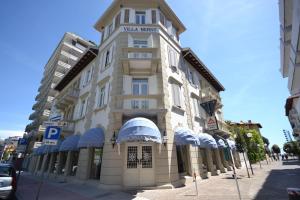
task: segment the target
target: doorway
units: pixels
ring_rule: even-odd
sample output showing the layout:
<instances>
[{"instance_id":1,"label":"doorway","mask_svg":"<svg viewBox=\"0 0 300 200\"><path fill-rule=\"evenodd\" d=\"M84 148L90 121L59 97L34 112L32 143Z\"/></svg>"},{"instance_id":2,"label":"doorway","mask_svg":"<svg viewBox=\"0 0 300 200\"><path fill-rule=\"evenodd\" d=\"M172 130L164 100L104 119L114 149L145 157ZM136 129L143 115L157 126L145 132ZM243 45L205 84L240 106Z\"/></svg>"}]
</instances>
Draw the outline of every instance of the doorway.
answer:
<instances>
[{"instance_id":1,"label":"doorway","mask_svg":"<svg viewBox=\"0 0 300 200\"><path fill-rule=\"evenodd\" d=\"M139 142L135 143L127 143L125 146L125 150L124 177L124 185L127 187L137 187L154 186L155 182L154 165L154 152L153 143L146 143Z\"/></svg>"}]
</instances>

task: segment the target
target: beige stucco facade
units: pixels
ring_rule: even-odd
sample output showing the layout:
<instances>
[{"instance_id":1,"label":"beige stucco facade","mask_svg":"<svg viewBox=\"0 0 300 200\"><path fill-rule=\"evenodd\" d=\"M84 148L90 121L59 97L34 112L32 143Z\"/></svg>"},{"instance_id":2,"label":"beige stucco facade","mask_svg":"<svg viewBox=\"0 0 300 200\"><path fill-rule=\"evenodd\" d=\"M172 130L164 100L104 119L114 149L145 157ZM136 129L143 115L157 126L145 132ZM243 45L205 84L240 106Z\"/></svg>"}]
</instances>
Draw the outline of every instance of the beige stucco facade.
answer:
<instances>
[{"instance_id":1,"label":"beige stucco facade","mask_svg":"<svg viewBox=\"0 0 300 200\"><path fill-rule=\"evenodd\" d=\"M66 78L58 87L59 92L55 99L55 106L62 114L66 123L62 128L64 138L73 135L83 136L89 129L98 128L103 130L105 138L101 153L101 160L100 177L91 179L91 173L94 169L95 148L91 147L77 149L77 154L72 156L73 151L55 153L56 160L51 152L35 156L36 167L30 170L37 173L43 170L50 174L56 174L60 177L85 181L96 180L100 187L116 188L159 187L165 186L175 187L191 180L194 173L199 177L204 178L231 170L233 165L225 159L223 149L202 148L191 145L177 146L174 140L175 128L182 127L190 129L196 134L207 132L206 120L207 116L206 112L201 108L200 103L212 99L217 99L216 116L219 126L219 131L209 131L210 135L230 136L223 119L221 99L218 93L225 89L190 49L183 50L180 44L179 35L186 29L173 12L164 1L141 1L130 0L126 1L115 1L97 22L95 28L102 33L101 44L94 58L73 75ZM157 127L163 139L161 143L145 141L131 141L115 144L115 139L125 122L136 117L143 117L153 122ZM129 161L132 150L140 160L138 163ZM184 168L180 167L178 159L179 153L181 158ZM150 161L144 162L144 155L150 155ZM234 152L235 160L239 160L237 153ZM240 163L236 162L236 167L240 167ZM72 164L75 158L77 164ZM60 171L63 165L65 170ZM137 19L137 14L142 17Z\"/></svg>"}]
</instances>

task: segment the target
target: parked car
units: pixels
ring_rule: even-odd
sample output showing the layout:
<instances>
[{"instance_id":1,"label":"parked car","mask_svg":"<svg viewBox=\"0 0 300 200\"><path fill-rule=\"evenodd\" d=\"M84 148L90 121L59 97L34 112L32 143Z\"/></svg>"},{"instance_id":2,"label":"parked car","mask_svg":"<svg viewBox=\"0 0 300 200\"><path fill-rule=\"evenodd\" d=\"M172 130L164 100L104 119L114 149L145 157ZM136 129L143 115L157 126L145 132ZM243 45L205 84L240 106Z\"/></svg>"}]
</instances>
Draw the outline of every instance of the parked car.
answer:
<instances>
[{"instance_id":1,"label":"parked car","mask_svg":"<svg viewBox=\"0 0 300 200\"><path fill-rule=\"evenodd\" d=\"M17 181L16 172L12 164L0 164L0 199L9 199L13 198L17 189Z\"/></svg>"}]
</instances>

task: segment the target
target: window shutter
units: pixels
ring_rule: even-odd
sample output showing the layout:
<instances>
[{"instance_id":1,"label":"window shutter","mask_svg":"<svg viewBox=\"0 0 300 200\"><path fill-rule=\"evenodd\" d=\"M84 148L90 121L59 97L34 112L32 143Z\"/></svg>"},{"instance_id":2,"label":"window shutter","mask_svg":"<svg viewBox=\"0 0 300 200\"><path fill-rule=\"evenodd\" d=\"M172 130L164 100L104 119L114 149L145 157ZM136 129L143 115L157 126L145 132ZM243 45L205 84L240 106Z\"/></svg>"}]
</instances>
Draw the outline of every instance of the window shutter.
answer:
<instances>
[{"instance_id":1,"label":"window shutter","mask_svg":"<svg viewBox=\"0 0 300 200\"><path fill-rule=\"evenodd\" d=\"M156 24L157 23L156 20L156 10L152 10L151 12L152 20L152 24Z\"/></svg>"},{"instance_id":2,"label":"window shutter","mask_svg":"<svg viewBox=\"0 0 300 200\"><path fill-rule=\"evenodd\" d=\"M130 10L129 9L125 9L124 23L129 23L129 16Z\"/></svg>"},{"instance_id":3,"label":"window shutter","mask_svg":"<svg viewBox=\"0 0 300 200\"><path fill-rule=\"evenodd\" d=\"M173 98L173 102L175 106L180 107L181 107L180 100L180 90L179 85L173 83L172 86Z\"/></svg>"},{"instance_id":4,"label":"window shutter","mask_svg":"<svg viewBox=\"0 0 300 200\"><path fill-rule=\"evenodd\" d=\"M160 12L160 22L164 27L165 25L165 18L162 12Z\"/></svg>"},{"instance_id":5,"label":"window shutter","mask_svg":"<svg viewBox=\"0 0 300 200\"><path fill-rule=\"evenodd\" d=\"M107 82L105 86L104 101L104 105L108 105L107 104L109 100L109 90L110 84L108 83Z\"/></svg>"}]
</instances>

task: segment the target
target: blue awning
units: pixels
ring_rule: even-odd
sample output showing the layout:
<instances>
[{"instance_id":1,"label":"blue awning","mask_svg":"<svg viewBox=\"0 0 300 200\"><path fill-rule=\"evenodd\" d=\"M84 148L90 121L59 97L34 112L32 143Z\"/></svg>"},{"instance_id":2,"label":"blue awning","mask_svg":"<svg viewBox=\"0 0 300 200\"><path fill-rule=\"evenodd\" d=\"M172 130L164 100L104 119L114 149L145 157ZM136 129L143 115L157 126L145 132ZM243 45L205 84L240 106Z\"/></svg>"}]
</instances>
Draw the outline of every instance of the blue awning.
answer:
<instances>
[{"instance_id":1,"label":"blue awning","mask_svg":"<svg viewBox=\"0 0 300 200\"><path fill-rule=\"evenodd\" d=\"M42 151L39 153L44 154L45 154L49 152L50 146L48 145L43 145L40 151Z\"/></svg>"},{"instance_id":2,"label":"blue awning","mask_svg":"<svg viewBox=\"0 0 300 200\"><path fill-rule=\"evenodd\" d=\"M199 133L198 135L200 142L200 147L205 148L218 148L217 142L216 141L210 134L204 133Z\"/></svg>"},{"instance_id":3,"label":"blue awning","mask_svg":"<svg viewBox=\"0 0 300 200\"><path fill-rule=\"evenodd\" d=\"M54 153L58 152L63 141L62 140L58 140L56 145L52 145L49 150L49 153Z\"/></svg>"},{"instance_id":4,"label":"blue awning","mask_svg":"<svg viewBox=\"0 0 300 200\"><path fill-rule=\"evenodd\" d=\"M78 144L78 148L95 147L101 147L103 146L105 141L104 142L105 137L104 136L104 132L102 128L93 128L91 129L90 129L81 136L79 141Z\"/></svg>"},{"instance_id":5,"label":"blue awning","mask_svg":"<svg viewBox=\"0 0 300 200\"><path fill-rule=\"evenodd\" d=\"M227 147L223 139L219 138L215 138L216 141L219 148L226 148Z\"/></svg>"},{"instance_id":6,"label":"blue awning","mask_svg":"<svg viewBox=\"0 0 300 200\"><path fill-rule=\"evenodd\" d=\"M181 127L179 127L175 129L174 140L176 145L186 145L190 144L194 146L199 146L200 144L200 142L197 135L191 130L187 128Z\"/></svg>"},{"instance_id":7,"label":"blue awning","mask_svg":"<svg viewBox=\"0 0 300 200\"><path fill-rule=\"evenodd\" d=\"M73 135L68 137L62 142L62 143L59 149L60 152L67 151L78 151L78 142L80 138L80 136L78 135Z\"/></svg>"},{"instance_id":8,"label":"blue awning","mask_svg":"<svg viewBox=\"0 0 300 200\"><path fill-rule=\"evenodd\" d=\"M145 118L139 117L130 120L125 123L121 128L118 135L117 139L117 143L119 143L127 141L150 141L160 143L162 143L161 138L161 134L157 126L150 120Z\"/></svg>"},{"instance_id":9,"label":"blue awning","mask_svg":"<svg viewBox=\"0 0 300 200\"><path fill-rule=\"evenodd\" d=\"M234 141L230 139L226 139L228 143L230 148L233 150L237 149L236 148L236 144L235 141Z\"/></svg>"}]
</instances>

